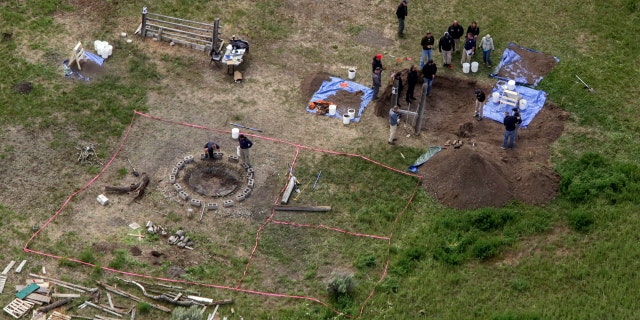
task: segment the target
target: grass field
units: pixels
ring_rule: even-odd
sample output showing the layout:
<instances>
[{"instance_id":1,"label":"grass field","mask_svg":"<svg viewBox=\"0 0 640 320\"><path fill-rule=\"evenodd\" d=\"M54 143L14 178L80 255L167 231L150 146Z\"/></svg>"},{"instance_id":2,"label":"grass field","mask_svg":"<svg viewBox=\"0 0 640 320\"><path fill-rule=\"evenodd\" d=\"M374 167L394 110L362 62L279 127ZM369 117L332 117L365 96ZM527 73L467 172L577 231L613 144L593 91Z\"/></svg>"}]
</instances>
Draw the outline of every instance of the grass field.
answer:
<instances>
[{"instance_id":1,"label":"grass field","mask_svg":"<svg viewBox=\"0 0 640 320\"><path fill-rule=\"evenodd\" d=\"M498 1L436 2L410 1L405 40L395 41L392 51L418 57L420 39L427 28L438 35L456 18L466 27L472 19L478 21L482 34L490 33L496 42L495 61L509 41L558 57L561 61L537 88L548 92L548 99L570 113L563 136L551 146L552 161L561 178L559 197L542 208L513 203L503 208L486 208L470 211L454 210L438 204L421 189L394 227L390 248L367 248L376 253L388 251L389 265L387 277L380 283L371 280L362 287L377 290L362 310L362 319L640 319L637 306L640 262L640 213L639 114L640 91L636 82L640 72L637 38L640 33L640 2L636 0L542 1L507 4ZM135 29L141 9L138 4L101 1L92 8L101 12L88 12L83 1L43 0L14 1L0 3L0 30L13 36L0 42L0 169L4 183L22 187L28 195L0 186L0 227L5 235L0 240L0 263L24 259L38 260L29 272L37 272L43 259L22 252L33 226L43 223L75 189L100 171L100 166L65 166L64 155L73 154L78 141L100 144L104 159L117 144L135 111L157 111L170 107L148 104L150 95L163 95L159 80L174 77L176 82L195 85L209 70L184 71L201 56L178 57L168 54L157 59L137 46L125 46L113 30ZM367 68L374 49L356 43L353 38L365 30L379 27L387 37L394 38L396 1L351 1L347 3L275 0L255 1L154 1L162 13L204 22L223 16L224 23L244 32L252 43L252 65L293 73L310 65L349 63ZM409 178L397 181L386 173L372 173L371 167L356 161L345 161L334 167L333 181L340 181L340 171L361 190L332 199L358 218L353 223L372 232L388 231L380 221L394 221L387 212L399 212L407 199L396 199L412 192L416 182ZM353 317L360 315L363 292L331 300L330 308L311 301L269 299L247 294L235 294L236 310L242 310L245 319L342 319L332 310L340 310ZM90 82L67 82L61 75L60 64L75 41L65 36L72 29L70 17L88 20L81 24L83 39L109 39L117 53L107 62L114 67L101 78ZM340 256L363 276L381 268L382 259L362 249L368 244L356 243ZM357 146L340 146L401 169L407 165L398 158L386 158L386 151L375 138L360 135ZM32 145L58 161L40 166L24 163L25 170L10 171L9 164ZM111 276L96 269L82 269L64 260L57 267L70 272L66 279L82 278L85 283ZM273 238L266 238L264 253L285 266L297 258L279 250L278 239L287 235L276 231ZM297 92L274 86L268 78L261 84L292 105ZM380 195L367 179L390 182L387 187L396 191ZM31 94L17 94L12 87L27 80L35 85ZM213 271L203 267L188 275L198 280L212 276ZM274 56L292 55L302 64L293 67ZM319 266L310 264L297 271L312 278ZM407 158L415 158L422 150L414 147L401 147ZM577 74L596 90L592 95L575 80ZM302 42L285 53L282 48L292 37ZM13 299L8 286L0 297L3 306ZM224 110L226 118L243 118L238 110ZM321 251L313 259L331 260L331 251ZM136 318L155 319L163 317L153 311ZM129 263L121 256L120 267L146 268ZM95 259L96 253L85 250L83 261ZM64 243L51 243L52 247L64 252ZM318 168L302 166L300 171L313 171ZM287 278L283 276L280 284L287 288ZM247 106L255 101L241 97ZM46 178L28 180L40 173ZM26 133L18 140L16 131ZM248 279L257 283L260 275Z\"/></svg>"}]
</instances>

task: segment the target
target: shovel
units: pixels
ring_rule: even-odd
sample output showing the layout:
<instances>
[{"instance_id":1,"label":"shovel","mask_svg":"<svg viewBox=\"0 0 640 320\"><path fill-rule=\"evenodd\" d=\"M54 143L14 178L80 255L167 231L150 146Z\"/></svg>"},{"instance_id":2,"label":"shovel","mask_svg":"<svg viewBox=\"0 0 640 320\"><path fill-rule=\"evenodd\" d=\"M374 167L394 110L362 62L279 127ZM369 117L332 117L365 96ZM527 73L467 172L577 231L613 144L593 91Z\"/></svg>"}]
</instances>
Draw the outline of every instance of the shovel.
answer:
<instances>
[{"instance_id":1,"label":"shovel","mask_svg":"<svg viewBox=\"0 0 640 320\"><path fill-rule=\"evenodd\" d=\"M131 167L133 171L133 175L136 177L139 177L140 174L139 173L134 167L129 159L127 157L127 160Z\"/></svg>"},{"instance_id":2,"label":"shovel","mask_svg":"<svg viewBox=\"0 0 640 320\"><path fill-rule=\"evenodd\" d=\"M577 79L583 84L585 88L589 90L590 93L595 93L595 90L587 84L577 75L576 74Z\"/></svg>"}]
</instances>

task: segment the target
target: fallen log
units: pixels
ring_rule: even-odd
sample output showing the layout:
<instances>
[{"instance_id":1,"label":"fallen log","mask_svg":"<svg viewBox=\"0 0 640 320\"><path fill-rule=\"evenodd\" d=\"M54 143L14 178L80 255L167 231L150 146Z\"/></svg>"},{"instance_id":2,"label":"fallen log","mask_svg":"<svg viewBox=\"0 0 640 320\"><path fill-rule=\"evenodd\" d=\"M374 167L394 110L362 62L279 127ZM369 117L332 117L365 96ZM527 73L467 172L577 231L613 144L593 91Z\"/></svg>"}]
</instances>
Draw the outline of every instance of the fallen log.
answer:
<instances>
[{"instance_id":1,"label":"fallen log","mask_svg":"<svg viewBox=\"0 0 640 320\"><path fill-rule=\"evenodd\" d=\"M130 184L129 186L105 186L105 192L110 193L127 193L134 192L136 193L136 197L140 197L144 192L150 181L149 177L146 173L142 173L138 182L134 184Z\"/></svg>"},{"instance_id":2,"label":"fallen log","mask_svg":"<svg viewBox=\"0 0 640 320\"><path fill-rule=\"evenodd\" d=\"M275 207L274 205L274 210L279 211L295 211L314 212L327 212L331 210L331 206L288 206L276 205Z\"/></svg>"}]
</instances>

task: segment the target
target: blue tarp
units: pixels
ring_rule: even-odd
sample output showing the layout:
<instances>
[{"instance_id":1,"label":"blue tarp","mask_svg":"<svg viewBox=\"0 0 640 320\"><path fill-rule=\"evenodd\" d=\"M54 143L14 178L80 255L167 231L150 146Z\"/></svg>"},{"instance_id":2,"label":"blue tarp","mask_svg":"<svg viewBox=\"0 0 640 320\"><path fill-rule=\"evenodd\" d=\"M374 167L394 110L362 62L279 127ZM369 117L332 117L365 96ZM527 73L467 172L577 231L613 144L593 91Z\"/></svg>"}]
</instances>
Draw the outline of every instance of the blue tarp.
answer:
<instances>
[{"instance_id":1,"label":"blue tarp","mask_svg":"<svg viewBox=\"0 0 640 320\"><path fill-rule=\"evenodd\" d=\"M513 80L519 85L528 85L534 87L543 79L544 75L536 74L537 70L526 70L522 64L517 62L522 61L522 57L509 47L517 47L535 53L546 56L546 54L521 46L518 46L513 43L509 43L508 47L504 51L500 62L496 68L494 73L490 74L490 76L504 81ZM503 74L507 73L511 75L511 79L498 76L502 69L504 70ZM561 61L556 57L552 57L558 62ZM526 78L528 77L534 80L532 82Z\"/></svg>"},{"instance_id":2,"label":"blue tarp","mask_svg":"<svg viewBox=\"0 0 640 320\"><path fill-rule=\"evenodd\" d=\"M360 105L352 122L359 122L362 113L373 97L373 90L370 88L360 84L350 81L335 77L330 77L331 81L324 81L318 90L314 94L309 102L320 100L331 102L331 96L334 96L340 90L344 90L353 93L361 91L363 92ZM343 115L338 109L335 115L331 116L327 112L326 116L342 119ZM309 109L309 104L307 104L306 111L312 113L316 113L316 110ZM356 106L346 106L349 108L356 109Z\"/></svg>"},{"instance_id":3,"label":"blue tarp","mask_svg":"<svg viewBox=\"0 0 640 320\"><path fill-rule=\"evenodd\" d=\"M63 70L66 77L74 79L75 78L81 79L86 81L90 81L90 78L82 75L80 71L74 72L68 64L69 63L69 59L63 61ZM86 59L91 61L101 67L105 59L97 55L90 52L85 52Z\"/></svg>"},{"instance_id":4,"label":"blue tarp","mask_svg":"<svg viewBox=\"0 0 640 320\"><path fill-rule=\"evenodd\" d=\"M547 96L546 92L540 90L536 90L528 87L516 85L514 91L518 92L522 102L522 98L526 100L526 108L520 108L522 122L521 127L527 127L537 114L543 107ZM491 94L487 95L487 101L483 110L484 117L502 123L504 118L504 112L507 111L511 112L513 107L509 105L494 102L492 97L494 92L501 94L507 83L499 80Z\"/></svg>"},{"instance_id":5,"label":"blue tarp","mask_svg":"<svg viewBox=\"0 0 640 320\"><path fill-rule=\"evenodd\" d=\"M436 154L442 150L443 149L439 146L430 146L428 150L419 157L408 169L408 171L415 173L419 167Z\"/></svg>"}]
</instances>

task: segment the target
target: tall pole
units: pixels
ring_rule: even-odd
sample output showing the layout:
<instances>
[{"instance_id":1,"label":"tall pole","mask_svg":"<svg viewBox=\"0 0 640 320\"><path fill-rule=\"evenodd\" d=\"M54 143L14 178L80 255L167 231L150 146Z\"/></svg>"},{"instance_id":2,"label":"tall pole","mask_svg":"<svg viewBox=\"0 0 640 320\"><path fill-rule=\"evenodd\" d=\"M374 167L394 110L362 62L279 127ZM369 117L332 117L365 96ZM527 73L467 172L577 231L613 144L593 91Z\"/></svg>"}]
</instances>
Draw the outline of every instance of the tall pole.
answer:
<instances>
[{"instance_id":1,"label":"tall pole","mask_svg":"<svg viewBox=\"0 0 640 320\"><path fill-rule=\"evenodd\" d=\"M422 127L422 124L423 116L426 104L427 94L428 84L424 83L422 87L421 98L418 108L417 113L417 117L415 131L415 135L419 135L421 131Z\"/></svg>"},{"instance_id":2,"label":"tall pole","mask_svg":"<svg viewBox=\"0 0 640 320\"><path fill-rule=\"evenodd\" d=\"M219 27L220 19L216 18L214 21L213 33L211 50L210 52L210 56L213 56L214 54L218 54L217 50L219 39L219 35L220 35L219 31Z\"/></svg>"},{"instance_id":3,"label":"tall pole","mask_svg":"<svg viewBox=\"0 0 640 320\"><path fill-rule=\"evenodd\" d=\"M148 12L147 7L145 6L142 11L142 20L140 33L143 38L143 41L146 37L146 16Z\"/></svg>"},{"instance_id":4,"label":"tall pole","mask_svg":"<svg viewBox=\"0 0 640 320\"><path fill-rule=\"evenodd\" d=\"M398 97L399 93L398 90L399 84L399 80L394 77L394 81L393 83L391 100L393 104L393 106L397 106L398 104Z\"/></svg>"}]
</instances>

